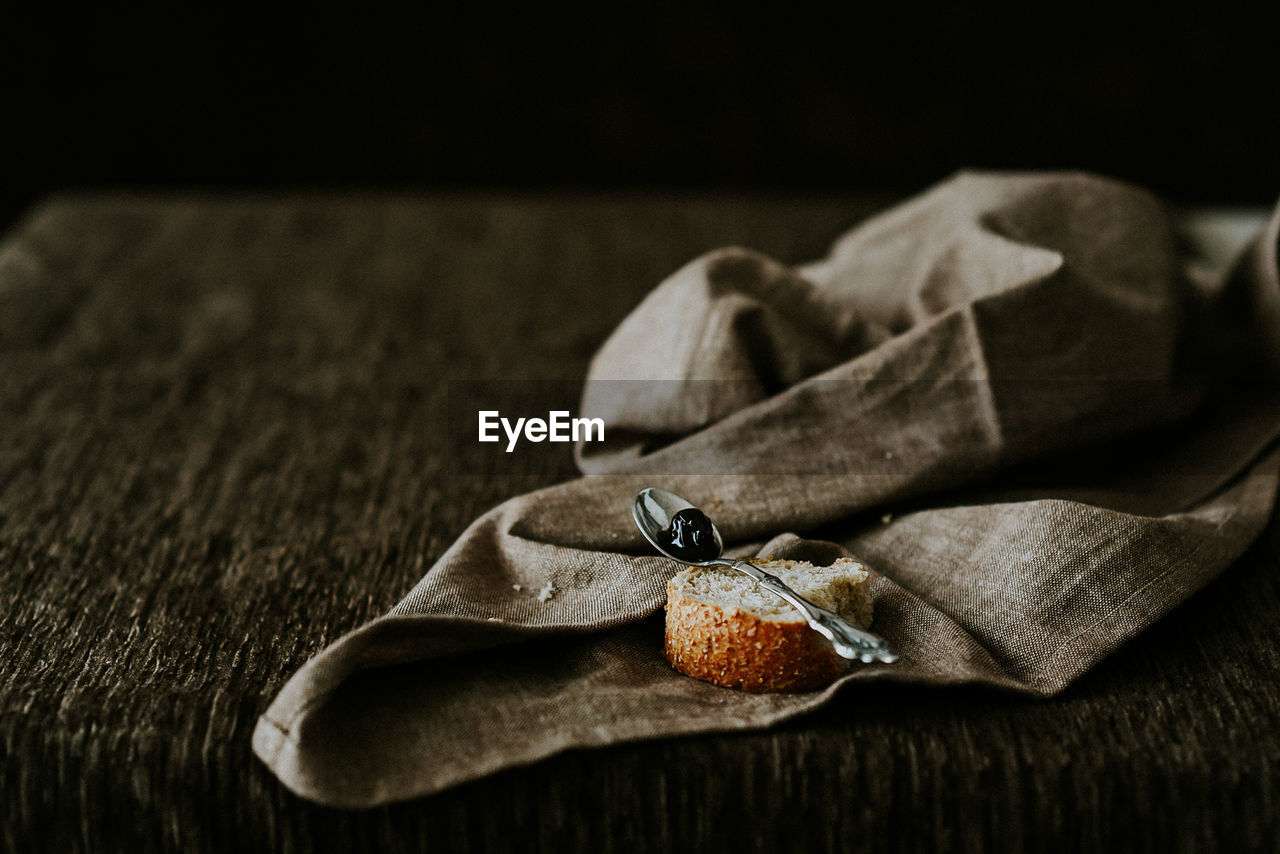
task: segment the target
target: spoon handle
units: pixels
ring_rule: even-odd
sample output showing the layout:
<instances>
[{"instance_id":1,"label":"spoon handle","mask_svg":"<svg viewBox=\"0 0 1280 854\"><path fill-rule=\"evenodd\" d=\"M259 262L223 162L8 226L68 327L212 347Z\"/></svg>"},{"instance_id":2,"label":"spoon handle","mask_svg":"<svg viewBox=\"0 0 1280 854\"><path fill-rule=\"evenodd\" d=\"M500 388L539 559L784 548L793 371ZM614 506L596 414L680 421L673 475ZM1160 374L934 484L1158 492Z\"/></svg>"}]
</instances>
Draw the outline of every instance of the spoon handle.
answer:
<instances>
[{"instance_id":1,"label":"spoon handle","mask_svg":"<svg viewBox=\"0 0 1280 854\"><path fill-rule=\"evenodd\" d=\"M813 629L829 639L838 655L847 659L859 659L864 662L878 661L889 663L897 658L884 639L879 636L856 627L834 612L816 605L793 590L777 577L746 561L730 560L719 560L714 562L731 567L754 578L760 586L779 596L798 610Z\"/></svg>"}]
</instances>

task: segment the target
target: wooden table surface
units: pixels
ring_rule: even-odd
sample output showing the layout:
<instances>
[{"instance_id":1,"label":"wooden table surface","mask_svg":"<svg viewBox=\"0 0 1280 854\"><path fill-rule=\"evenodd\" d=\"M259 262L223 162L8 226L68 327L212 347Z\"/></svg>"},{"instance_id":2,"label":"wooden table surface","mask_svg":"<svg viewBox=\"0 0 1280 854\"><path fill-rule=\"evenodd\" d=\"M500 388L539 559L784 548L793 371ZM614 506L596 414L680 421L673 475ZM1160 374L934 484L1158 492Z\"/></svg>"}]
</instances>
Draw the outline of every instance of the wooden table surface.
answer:
<instances>
[{"instance_id":1,"label":"wooden table surface","mask_svg":"<svg viewBox=\"0 0 1280 854\"><path fill-rule=\"evenodd\" d=\"M488 469L465 462L475 436L447 425L451 379L581 381L594 348L647 291L689 259L724 244L746 245L792 263L819 257L834 237L882 204L861 198L447 195L430 197L64 196L37 206L0 242L0 851L478 850L482 851L865 848L873 850L1086 850L1121 842L1134 851L1273 850L1280 833L1280 531L1276 522L1239 565L1051 702L985 691L860 685L820 712L765 732L655 741L563 755L414 802L357 813L321 808L291 796L249 752L253 723L287 678L330 641L393 606L475 515L509 496L576 475L566 446ZM538 402L539 383L512 382L510 393Z\"/></svg>"}]
</instances>

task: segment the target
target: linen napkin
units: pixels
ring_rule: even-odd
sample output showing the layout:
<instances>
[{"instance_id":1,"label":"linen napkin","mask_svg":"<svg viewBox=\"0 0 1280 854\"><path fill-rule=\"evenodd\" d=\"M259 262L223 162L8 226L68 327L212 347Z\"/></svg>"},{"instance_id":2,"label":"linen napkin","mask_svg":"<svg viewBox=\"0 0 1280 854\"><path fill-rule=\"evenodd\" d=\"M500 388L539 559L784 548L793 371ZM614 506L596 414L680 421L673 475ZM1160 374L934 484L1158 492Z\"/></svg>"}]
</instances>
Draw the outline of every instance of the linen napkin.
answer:
<instances>
[{"instance_id":1,"label":"linen napkin","mask_svg":"<svg viewBox=\"0 0 1280 854\"><path fill-rule=\"evenodd\" d=\"M1033 695L1051 696L1230 566L1264 528L1276 496L1280 429L1280 276L1277 271L1278 212L1227 276L1208 275L1188 252L1168 209L1144 190L1086 174L963 174L851 230L822 261L794 269L747 249L722 249L695 260L653 290L605 343L591 366L579 414L604 419L606 440L577 446L582 478L510 500L479 517L391 612L338 640L297 673L261 717L253 738L254 751L292 791L319 802L356 808L419 796L561 751L647 738L768 726L877 679L944 685L978 683ZM675 563L653 555L630 519L631 498L644 486L663 486L707 508L734 552L826 561L852 554L873 569L874 628L902 657L893 664L857 665L826 690L803 694L744 694L676 674L661 657L661 608Z\"/></svg>"}]
</instances>

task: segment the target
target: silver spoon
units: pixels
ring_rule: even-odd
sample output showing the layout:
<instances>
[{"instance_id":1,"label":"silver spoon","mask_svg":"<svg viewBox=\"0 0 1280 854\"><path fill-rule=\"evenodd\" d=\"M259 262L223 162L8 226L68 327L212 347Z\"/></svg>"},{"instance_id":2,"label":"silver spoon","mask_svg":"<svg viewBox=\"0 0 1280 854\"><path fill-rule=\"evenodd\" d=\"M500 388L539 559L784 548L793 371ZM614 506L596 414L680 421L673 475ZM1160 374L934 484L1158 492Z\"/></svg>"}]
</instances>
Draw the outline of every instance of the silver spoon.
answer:
<instances>
[{"instance_id":1,"label":"silver spoon","mask_svg":"<svg viewBox=\"0 0 1280 854\"><path fill-rule=\"evenodd\" d=\"M723 542L719 532L708 517L684 498L660 488L645 488L636 495L632 508L635 522L647 540L665 556L684 564L700 566L725 566L748 574L762 587L779 596L797 609L813 629L829 639L838 655L847 659L859 659L867 664L873 661L892 662L897 658L883 638L853 626L836 613L816 605L798 594L779 579L749 562L722 558Z\"/></svg>"}]
</instances>

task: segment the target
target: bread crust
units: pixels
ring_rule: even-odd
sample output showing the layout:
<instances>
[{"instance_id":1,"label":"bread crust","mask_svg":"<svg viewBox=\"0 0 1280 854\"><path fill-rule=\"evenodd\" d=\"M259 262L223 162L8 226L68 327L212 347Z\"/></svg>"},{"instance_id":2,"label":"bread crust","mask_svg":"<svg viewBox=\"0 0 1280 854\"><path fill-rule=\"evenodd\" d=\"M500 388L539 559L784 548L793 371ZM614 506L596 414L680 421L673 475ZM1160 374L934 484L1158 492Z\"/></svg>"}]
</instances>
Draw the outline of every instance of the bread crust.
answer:
<instances>
[{"instance_id":1,"label":"bread crust","mask_svg":"<svg viewBox=\"0 0 1280 854\"><path fill-rule=\"evenodd\" d=\"M811 629L797 613L795 620L764 619L744 610L706 603L684 595L683 572L668 582L664 642L664 654L669 663L682 673L723 687L752 692L798 692L815 690L831 683L842 671L842 662L827 641Z\"/></svg>"}]
</instances>

